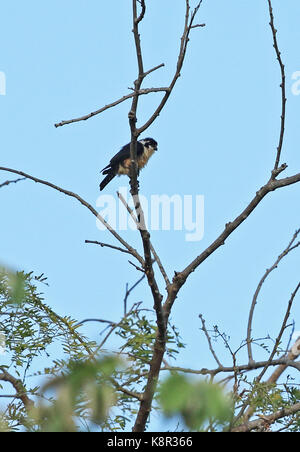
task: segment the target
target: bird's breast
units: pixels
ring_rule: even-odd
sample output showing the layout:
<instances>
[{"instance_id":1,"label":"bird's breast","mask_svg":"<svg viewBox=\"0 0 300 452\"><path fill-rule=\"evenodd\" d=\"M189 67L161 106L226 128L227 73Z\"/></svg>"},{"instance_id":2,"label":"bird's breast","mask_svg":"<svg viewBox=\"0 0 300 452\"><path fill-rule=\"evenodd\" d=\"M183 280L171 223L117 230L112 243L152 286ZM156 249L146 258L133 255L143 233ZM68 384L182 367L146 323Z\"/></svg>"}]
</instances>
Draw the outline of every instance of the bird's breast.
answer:
<instances>
[{"instance_id":1,"label":"bird's breast","mask_svg":"<svg viewBox=\"0 0 300 452\"><path fill-rule=\"evenodd\" d=\"M138 165L139 169L140 169L144 168L148 161L155 151L153 148L146 148L143 153L138 159Z\"/></svg>"},{"instance_id":2,"label":"bird's breast","mask_svg":"<svg viewBox=\"0 0 300 452\"><path fill-rule=\"evenodd\" d=\"M153 148L145 148L143 154L137 157L138 168L140 169L144 168L148 161L155 151ZM119 175L129 175L130 173L131 158L127 158L120 163L119 166L117 173Z\"/></svg>"}]
</instances>

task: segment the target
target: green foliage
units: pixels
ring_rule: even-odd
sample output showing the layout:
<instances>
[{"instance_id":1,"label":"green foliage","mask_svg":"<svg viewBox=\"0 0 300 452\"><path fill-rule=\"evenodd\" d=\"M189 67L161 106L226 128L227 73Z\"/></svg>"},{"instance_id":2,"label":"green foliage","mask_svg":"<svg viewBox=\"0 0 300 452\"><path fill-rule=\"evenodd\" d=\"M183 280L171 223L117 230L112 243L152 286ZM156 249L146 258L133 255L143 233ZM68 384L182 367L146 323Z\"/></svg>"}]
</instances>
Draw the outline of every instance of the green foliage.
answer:
<instances>
[{"instance_id":1,"label":"green foliage","mask_svg":"<svg viewBox=\"0 0 300 452\"><path fill-rule=\"evenodd\" d=\"M139 371L145 369L145 365L148 365L152 356L154 342L156 337L157 327L154 319L149 316L147 319L143 309L137 309L131 311L130 315L126 316L119 324L116 333L119 337L123 339L124 343L121 347L121 351L127 354L130 358L134 358L134 363L139 367ZM169 325L169 328L167 336L167 342L166 355L171 358L175 358L178 352L178 349L184 347L178 331L175 326Z\"/></svg>"},{"instance_id":2,"label":"green foliage","mask_svg":"<svg viewBox=\"0 0 300 452\"><path fill-rule=\"evenodd\" d=\"M43 275L36 277L32 273L12 272L4 268L0 268L0 318L1 348L3 360L0 370L5 370L24 383L24 390L28 397L40 397L40 384L34 385L32 377L29 384L26 378L30 369L34 369L36 376L49 375L57 376L66 366L70 359L80 360L92 355L96 345L77 332L74 326L76 322L68 317L60 317L45 304L41 293L37 289L37 284L46 283ZM28 423L27 410L20 398L14 398L7 405L5 415L1 419L1 430L4 424L13 430L21 426L26 429L30 427ZM61 350L61 356L65 355L67 359L55 360L51 361L50 354L54 344L57 355L57 348ZM42 367L46 363L50 364L46 367ZM39 370L35 370L37 366Z\"/></svg>"},{"instance_id":3,"label":"green foliage","mask_svg":"<svg viewBox=\"0 0 300 452\"><path fill-rule=\"evenodd\" d=\"M199 431L204 429L207 424L223 424L230 421L232 414L232 404L229 398L217 384L208 383L205 381L192 381L183 375L177 374L173 374L166 379L161 385L159 398L163 411L167 417L174 416L179 414L188 429Z\"/></svg>"},{"instance_id":4,"label":"green foliage","mask_svg":"<svg viewBox=\"0 0 300 452\"><path fill-rule=\"evenodd\" d=\"M61 343L64 350L70 357L88 353L94 345L77 335L74 329L74 321L67 317L60 317L51 310L43 301L42 294L38 293L35 283L39 280L30 273L26 274L22 272L12 273L2 268L0 271L0 331L5 337L7 357L9 356L12 364L18 373L23 366L28 366L33 359L43 354L47 354L46 350L48 346L54 343Z\"/></svg>"},{"instance_id":5,"label":"green foliage","mask_svg":"<svg viewBox=\"0 0 300 452\"><path fill-rule=\"evenodd\" d=\"M118 359L110 357L95 361L88 360L80 362L71 361L68 366L64 374L51 380L43 389L43 395L46 396L47 392L55 392L55 395L51 397L52 404L41 402L30 410L30 416L34 422L32 424L39 426L39 431L46 432L77 432L80 428L80 424L85 421L85 428L89 429L92 424L101 425L106 419L110 409L116 400L115 392L110 381L111 377L119 363Z\"/></svg>"},{"instance_id":6,"label":"green foliage","mask_svg":"<svg viewBox=\"0 0 300 452\"><path fill-rule=\"evenodd\" d=\"M120 365L120 361L108 356L99 358L101 349L78 332L78 322L68 317L60 317L43 301L43 296L36 287L47 282L43 275L37 277L30 273L18 272L14 273L2 268L0 272L0 330L6 342L5 358L8 363L6 369L24 383L24 391L34 402L34 409L30 409L30 414L20 399L16 398L7 404L6 415L2 417L1 429L36 431L74 431L79 429L88 430L96 425L103 430L115 431L124 430L133 419L137 411L138 401L132 394L142 392L145 386L157 328L152 310L139 309L139 303L117 324L113 326L110 332L114 332L121 342L118 355L123 357L127 364ZM167 355L173 358L184 345L176 328L170 325L168 334ZM26 378L32 368L35 378ZM38 380L37 385L31 383ZM112 404L114 409L110 410Z\"/></svg>"},{"instance_id":7,"label":"green foliage","mask_svg":"<svg viewBox=\"0 0 300 452\"><path fill-rule=\"evenodd\" d=\"M282 408L285 404L282 392L280 388L275 384L270 384L263 382L257 384L255 380L252 387L251 398L250 396L251 405L255 407L256 411L260 412L264 414L269 414Z\"/></svg>"},{"instance_id":8,"label":"green foliage","mask_svg":"<svg viewBox=\"0 0 300 452\"><path fill-rule=\"evenodd\" d=\"M134 304L129 312L117 323L111 323L99 346L80 333L78 322L70 317L57 315L45 302L37 287L47 282L43 275L35 276L31 273L12 272L0 267L0 353L3 360L0 364L0 384L1 394L12 394L5 405L0 398L0 431L20 431L66 432L99 430L106 431L127 431L135 418L147 381L157 330L155 314L153 310L141 308L141 303ZM289 376L285 384L266 384L247 379L247 373L236 374L235 390L227 396L219 385L193 379L171 371L171 375L159 383L160 390L154 399L152 409L169 417L178 417L188 430L227 431L233 419L233 399L237 413L244 403L249 404L256 415L266 415L299 402L299 389ZM185 346L176 327L168 323L166 358L175 359L179 351ZM289 418L278 420L277 426L294 431L300 431L300 419L297 413ZM109 353L108 339L113 336L118 343ZM168 371L168 363L164 362L162 376ZM10 376L10 383L5 376L6 371Z\"/></svg>"},{"instance_id":9,"label":"green foliage","mask_svg":"<svg viewBox=\"0 0 300 452\"><path fill-rule=\"evenodd\" d=\"M26 282L26 276L25 274L20 272L16 273L7 273L6 271L6 279L7 279L6 283L7 293L11 303L14 304L19 305L25 300L26 294L25 288ZM4 274L3 270L0 274L3 276ZM0 285L2 283L3 285L3 281L0 281Z\"/></svg>"}]
</instances>

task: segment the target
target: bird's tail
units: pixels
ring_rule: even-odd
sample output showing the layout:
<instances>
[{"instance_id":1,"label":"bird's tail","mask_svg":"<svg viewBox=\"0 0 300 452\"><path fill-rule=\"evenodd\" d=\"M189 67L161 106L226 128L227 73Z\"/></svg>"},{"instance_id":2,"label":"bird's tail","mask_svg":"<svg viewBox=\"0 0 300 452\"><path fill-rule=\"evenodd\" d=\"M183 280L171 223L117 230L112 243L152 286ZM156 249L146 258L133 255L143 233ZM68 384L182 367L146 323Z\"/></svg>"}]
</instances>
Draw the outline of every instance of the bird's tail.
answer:
<instances>
[{"instance_id":1,"label":"bird's tail","mask_svg":"<svg viewBox=\"0 0 300 452\"><path fill-rule=\"evenodd\" d=\"M110 172L110 174L109 172L105 178L104 178L100 184L100 191L102 191L105 187L115 176L114 172Z\"/></svg>"}]
</instances>

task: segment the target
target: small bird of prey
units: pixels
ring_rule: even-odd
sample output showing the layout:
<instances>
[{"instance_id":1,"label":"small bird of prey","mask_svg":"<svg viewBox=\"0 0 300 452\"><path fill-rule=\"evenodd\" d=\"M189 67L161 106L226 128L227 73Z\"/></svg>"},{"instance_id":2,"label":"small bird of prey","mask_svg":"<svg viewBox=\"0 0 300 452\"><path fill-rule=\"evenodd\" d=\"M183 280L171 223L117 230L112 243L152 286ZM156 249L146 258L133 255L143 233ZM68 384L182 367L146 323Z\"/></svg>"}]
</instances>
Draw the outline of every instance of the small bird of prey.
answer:
<instances>
[{"instance_id":1,"label":"small bird of prey","mask_svg":"<svg viewBox=\"0 0 300 452\"><path fill-rule=\"evenodd\" d=\"M102 181L100 185L100 191L102 191L109 182L117 175L128 175L129 177L131 163L130 152L130 143L129 143L122 147L120 151L112 158L107 166L101 170L101 173L106 176ZM137 141L137 160L138 170L144 168L150 158L157 149L157 142L152 138L145 138Z\"/></svg>"}]
</instances>

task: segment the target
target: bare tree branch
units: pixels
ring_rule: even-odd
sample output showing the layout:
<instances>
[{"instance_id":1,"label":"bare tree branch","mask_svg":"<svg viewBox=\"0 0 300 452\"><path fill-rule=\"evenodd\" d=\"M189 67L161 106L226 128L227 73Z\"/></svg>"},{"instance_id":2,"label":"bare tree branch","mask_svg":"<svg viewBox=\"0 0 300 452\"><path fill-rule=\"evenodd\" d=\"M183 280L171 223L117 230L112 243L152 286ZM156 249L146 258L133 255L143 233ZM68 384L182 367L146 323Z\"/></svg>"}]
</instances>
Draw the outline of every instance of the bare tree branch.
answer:
<instances>
[{"instance_id":1,"label":"bare tree branch","mask_svg":"<svg viewBox=\"0 0 300 452\"><path fill-rule=\"evenodd\" d=\"M150 243L151 251L155 261L158 265L160 271L165 281L167 289L170 284L170 281L163 265L151 242ZM138 228L140 227L139 222L134 213L124 198L121 193L117 192L117 195L120 200L123 204L133 220L137 227Z\"/></svg>"},{"instance_id":2,"label":"bare tree branch","mask_svg":"<svg viewBox=\"0 0 300 452\"><path fill-rule=\"evenodd\" d=\"M146 422L150 411L162 359L165 350L166 338L166 323L162 307L162 298L155 278L152 261L150 235L145 226L145 221L144 214L139 197L139 190L137 164L136 144L139 133L136 127L137 117L137 110L139 97L138 92L145 77L139 29L139 23L144 16L143 11L139 17L137 15L137 1L132 0L133 20L133 30L136 52L138 68L138 76L134 83L136 95L133 99L130 111L128 115L131 134L131 144L130 149L131 165L130 178L131 194L133 198L136 213L139 224L139 229L144 249L145 271L154 302L154 308L156 312L157 324L157 337L155 343L146 386L134 426L132 431L144 431ZM144 3L142 1L142 9Z\"/></svg>"},{"instance_id":3,"label":"bare tree branch","mask_svg":"<svg viewBox=\"0 0 300 452\"><path fill-rule=\"evenodd\" d=\"M256 194L252 200L248 205L233 221L226 224L224 230L213 243L209 246L199 255L182 271L176 273L173 279L173 290L178 292L187 279L198 267L201 264L213 253L221 246L224 245L225 241L248 217L255 209L264 198L268 194L280 188L285 187L300 182L300 173L299 173L292 176L280 179L276 179L270 178L268 182L256 192ZM164 309L169 313L172 306L172 297L164 304ZM286 168L286 165L282 165L278 170L284 171L282 170Z\"/></svg>"},{"instance_id":4,"label":"bare tree branch","mask_svg":"<svg viewBox=\"0 0 300 452\"><path fill-rule=\"evenodd\" d=\"M145 274L142 274L144 275L135 282L129 289L128 286L128 282L126 285L126 291L125 296L123 301L124 309L124 316L128 315L127 314L127 304L128 298L133 290L144 280L145 276Z\"/></svg>"},{"instance_id":5,"label":"bare tree branch","mask_svg":"<svg viewBox=\"0 0 300 452\"><path fill-rule=\"evenodd\" d=\"M265 281L272 271L276 269L281 260L289 253L300 245L300 241L293 246L292 246L300 232L300 229L295 232L292 239L286 248L278 257L274 264L268 269L267 269L265 273L261 279L254 294L250 309L248 322L247 333L247 345L249 361L253 361L253 356L252 352L251 339L252 326L254 310L257 303L257 299L261 289Z\"/></svg>"},{"instance_id":6,"label":"bare tree branch","mask_svg":"<svg viewBox=\"0 0 300 452\"><path fill-rule=\"evenodd\" d=\"M180 74L181 69L183 65L190 33L194 20L202 1L200 1L190 16L190 7L189 0L186 0L186 10L184 30L181 40L181 45L175 74L171 83L161 102L149 120L141 127L137 129L136 126L137 119L138 93L133 99L131 109L128 116L131 132L131 144L130 148L131 164L130 185L138 220L143 227L139 228L144 248L145 270L148 279L148 283L152 292L157 319L157 335L155 340L153 353L146 385L143 396L133 429L134 432L140 432L145 430L146 423L149 416L156 386L166 346L166 331L169 313L162 306L162 296L159 291L155 278L152 264L150 235L144 226L145 224L144 214L140 203L139 194L139 189L137 177L137 164L136 145L137 137L149 127L157 117L167 101L171 93ZM135 82L135 91L139 91L144 78L143 60L138 26L140 21L137 17L137 1L133 0L133 29L136 51L138 67L138 77ZM163 274L167 283L168 299L175 300L177 294L171 290L165 271L163 269Z\"/></svg>"},{"instance_id":7,"label":"bare tree branch","mask_svg":"<svg viewBox=\"0 0 300 452\"><path fill-rule=\"evenodd\" d=\"M111 383L113 384L116 390L117 391L121 392L126 395L130 397L138 400L141 401L143 396L142 394L132 391L128 390L126 387L119 385L117 381L112 378L110 378Z\"/></svg>"},{"instance_id":8,"label":"bare tree branch","mask_svg":"<svg viewBox=\"0 0 300 452\"><path fill-rule=\"evenodd\" d=\"M223 367L216 354L212 346L211 339L207 330L203 316L200 313L199 317L202 323L202 330L203 330L208 342L209 349L213 356L215 360L219 367L219 368Z\"/></svg>"},{"instance_id":9,"label":"bare tree branch","mask_svg":"<svg viewBox=\"0 0 300 452\"><path fill-rule=\"evenodd\" d=\"M155 120L159 115L166 104L170 95L174 88L177 81L181 74L181 72L185 58L190 35L190 31L195 28L194 21L198 11L202 3L202 0L198 2L197 6L194 9L190 16L190 4L189 0L186 0L186 10L185 17L184 30L181 39L181 43L175 73L171 82L168 89L162 99L160 103L150 118L142 126L137 129L137 134L139 135L149 128L150 126ZM205 26L205 24L195 26Z\"/></svg>"},{"instance_id":10,"label":"bare tree branch","mask_svg":"<svg viewBox=\"0 0 300 452\"><path fill-rule=\"evenodd\" d=\"M279 364L278 366L267 380L266 383L269 384L274 384L279 378L289 365L300 370L300 363L295 363L295 365L290 364L297 359L300 354L300 339L299 337L287 355L282 357L282 359L286 359L286 363ZM239 412L235 418L235 423L242 417L244 423L247 423L255 411L254 407L250 405L251 401L251 394L245 401L242 406ZM275 347L270 356L268 361L265 365L260 373L257 377L255 381L259 383L270 365L269 364L272 360L275 354L276 350ZM300 284L296 288L291 297L290 303L292 303L297 292L299 290ZM248 407L247 411L244 410Z\"/></svg>"},{"instance_id":11,"label":"bare tree branch","mask_svg":"<svg viewBox=\"0 0 300 452\"><path fill-rule=\"evenodd\" d=\"M1 184L0 183L0 188L5 187L3 186L7 186L13 183L19 183L17 182L22 181L26 179L27 178L19 178L15 180L8 180Z\"/></svg>"},{"instance_id":12,"label":"bare tree branch","mask_svg":"<svg viewBox=\"0 0 300 452\"><path fill-rule=\"evenodd\" d=\"M204 376L209 375L212 377L222 373L234 373L232 372L242 373L259 369L263 368L267 365L269 367L282 366L295 368L296 370L300 371L300 362L295 362L291 359L285 358L277 358L279 359L271 360L261 361L233 366L220 366L214 369L203 368L198 370L199 369L186 368L175 366L165 366L160 370L166 370L198 375L202 375Z\"/></svg>"},{"instance_id":13,"label":"bare tree branch","mask_svg":"<svg viewBox=\"0 0 300 452\"><path fill-rule=\"evenodd\" d=\"M299 357L300 353L300 338L297 339L297 340L291 348L286 357L287 361L294 361ZM286 369L287 369L288 365L283 363L276 369L275 370L268 379L267 382L270 383L275 383ZM299 283L291 298L292 302L296 294L299 289ZM258 376L258 380L262 380L261 379L265 372L265 369L263 369L262 373Z\"/></svg>"},{"instance_id":14,"label":"bare tree branch","mask_svg":"<svg viewBox=\"0 0 300 452\"><path fill-rule=\"evenodd\" d=\"M145 15L146 9L145 0L139 0L139 2L141 5L141 12L139 16L135 19L137 25L142 21ZM136 17L136 14L135 15Z\"/></svg>"},{"instance_id":15,"label":"bare tree branch","mask_svg":"<svg viewBox=\"0 0 300 452\"><path fill-rule=\"evenodd\" d=\"M102 341L96 349L94 353L94 356L97 356L98 352L100 352L102 349L104 345L115 329L122 325L125 319L135 311L137 311L139 307L141 304L141 302L137 302L139 303L134 303L134 304L131 309L127 312L119 322L112 325L109 331Z\"/></svg>"},{"instance_id":16,"label":"bare tree branch","mask_svg":"<svg viewBox=\"0 0 300 452\"><path fill-rule=\"evenodd\" d=\"M96 210L86 201L77 194L44 180L37 178L26 173L22 171L15 170L10 168L0 167L0 171L5 171L13 173L18 174L35 182L40 184L45 185L58 191L70 197L74 198L78 201L90 211L107 229L127 250L133 256L144 266L144 261L137 251L133 248L124 240L122 238Z\"/></svg>"},{"instance_id":17,"label":"bare tree branch","mask_svg":"<svg viewBox=\"0 0 300 452\"><path fill-rule=\"evenodd\" d=\"M0 380L10 383L14 388L16 391L16 395L15 393L14 397L20 399L22 402L27 411L29 410L34 406L34 402L27 396L27 392L21 380L14 377L9 373L2 367L0 367L0 369L2 373L0 373Z\"/></svg>"},{"instance_id":18,"label":"bare tree branch","mask_svg":"<svg viewBox=\"0 0 300 452\"><path fill-rule=\"evenodd\" d=\"M283 144L285 130L286 110L286 86L285 67L282 60L280 51L278 46L277 37L277 31L274 24L274 18L272 5L271 0L268 0L270 19L270 26L272 31L273 41L273 46L275 50L277 59L280 67L281 75L281 82L280 86L282 95L282 102L281 123L279 141L277 149L277 153L274 168L274 170L277 170L279 165Z\"/></svg>"},{"instance_id":19,"label":"bare tree branch","mask_svg":"<svg viewBox=\"0 0 300 452\"><path fill-rule=\"evenodd\" d=\"M289 318L292 306L295 298L300 288L300 282L299 282L296 288L291 295L290 299L289 299L286 311L280 330L276 339L275 342L273 349L270 355L269 360L272 360L277 352L278 352L278 347L281 341L284 332L287 326L287 322ZM293 350L292 348L291 355L291 359L297 359L295 358L299 356L300 350L298 354L294 354ZM259 377L262 378L262 377L267 369L267 368L262 371L262 372ZM300 345L300 342L296 341L296 345ZM295 343L294 346L295 348Z\"/></svg>"},{"instance_id":20,"label":"bare tree branch","mask_svg":"<svg viewBox=\"0 0 300 452\"><path fill-rule=\"evenodd\" d=\"M145 226L145 221L144 214L139 197L139 191L137 161L137 153L136 148L137 138L139 134L136 128L137 116L137 110L139 97L138 93L145 77L141 45L139 30L139 24L143 18L145 13L145 2L141 0L142 12L138 17L137 12L137 0L132 0L133 22L133 32L137 59L138 71L138 76L134 83L135 91L130 111L128 115L131 134L130 156L131 160L130 178L131 194L133 198L136 214L140 225L139 230L143 244L145 265L144 267L148 282L153 298L157 321L157 339L154 345L154 350L146 386L133 429L133 431L144 431L151 407L153 397L163 355L165 350L166 334L166 324L162 308L162 298L155 277L152 262L150 235ZM161 359L156 359L158 354Z\"/></svg>"},{"instance_id":21,"label":"bare tree branch","mask_svg":"<svg viewBox=\"0 0 300 452\"><path fill-rule=\"evenodd\" d=\"M85 243L88 244L94 244L98 245L102 247L106 247L117 250L118 251L132 255L132 253L127 249L119 247L109 244L104 243L102 242L89 240L85 240Z\"/></svg>"},{"instance_id":22,"label":"bare tree branch","mask_svg":"<svg viewBox=\"0 0 300 452\"><path fill-rule=\"evenodd\" d=\"M248 432L259 429L268 430L271 424L284 417L293 415L300 411L300 402L288 407L284 408L270 415L266 416L260 416L260 419L257 419L250 422L247 422L232 429L231 432Z\"/></svg>"},{"instance_id":23,"label":"bare tree branch","mask_svg":"<svg viewBox=\"0 0 300 452\"><path fill-rule=\"evenodd\" d=\"M107 110L114 107L123 102L134 97L136 93L130 93L111 103L104 106L97 110L90 113L77 118L75 118L68 120L64 120L58 123L54 124L56 128L64 126L64 125L71 124L76 122L85 121L97 115L98 115ZM139 90L138 95L145 95L150 93L161 92L167 92L169 88L167 87L160 87L158 88L148 88L141 90ZM161 64L147 71L146 75L164 66L164 64Z\"/></svg>"},{"instance_id":24,"label":"bare tree branch","mask_svg":"<svg viewBox=\"0 0 300 452\"><path fill-rule=\"evenodd\" d=\"M151 73L165 66L165 65L166 64L162 63L158 65L145 72L144 73L144 77L145 77ZM160 89L158 90L163 91L168 91L169 89L167 86L166 88ZM145 90L141 90L141 94L143 91Z\"/></svg>"},{"instance_id":25,"label":"bare tree branch","mask_svg":"<svg viewBox=\"0 0 300 452\"><path fill-rule=\"evenodd\" d=\"M114 326L115 324L114 322L107 320L95 318L87 318L89 319L85 319L77 323L76 323L75 327L82 325L89 322L93 322L109 324L109 325Z\"/></svg>"}]
</instances>

